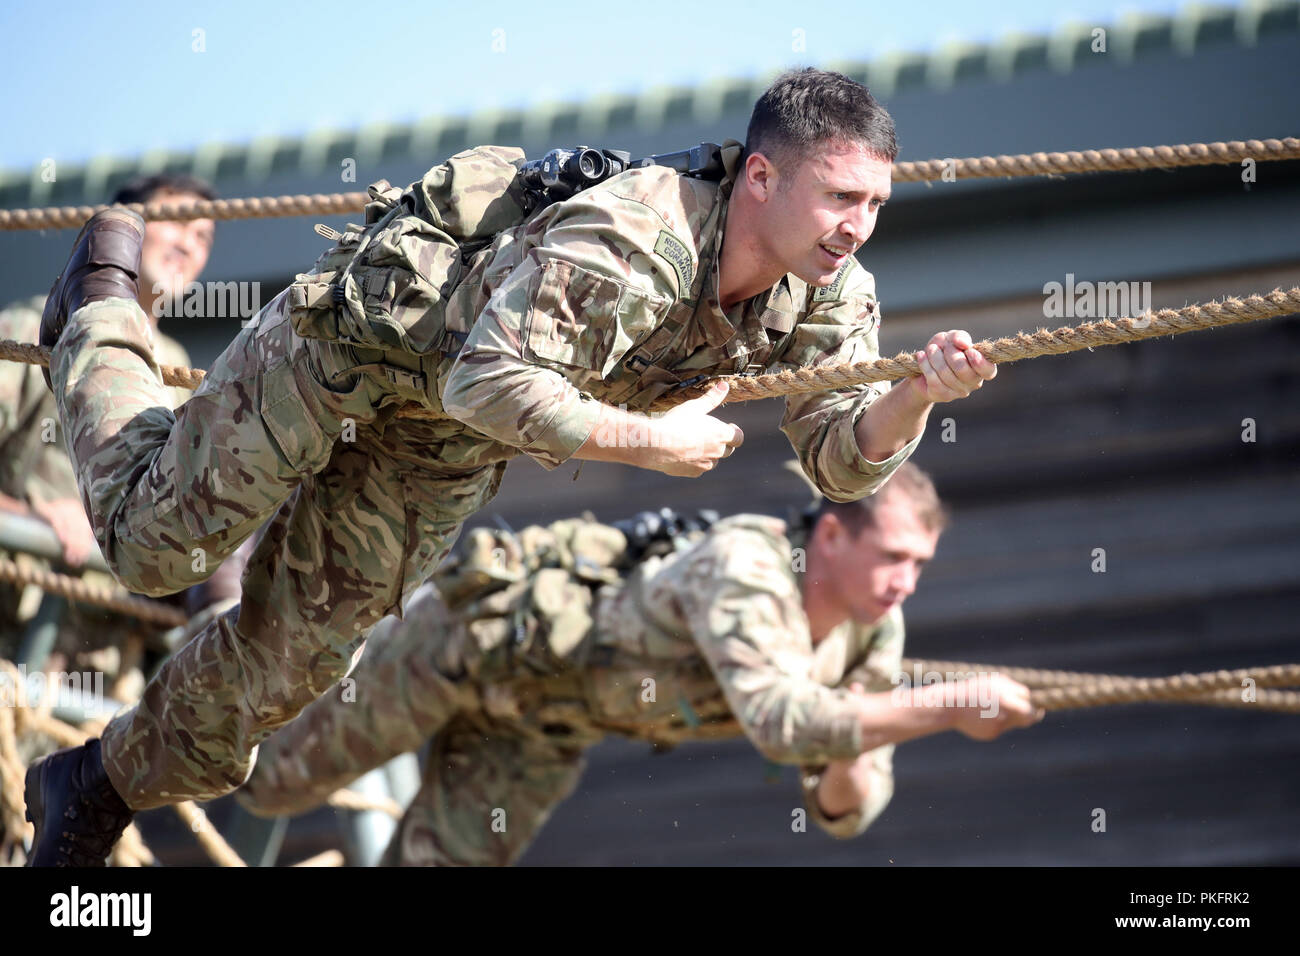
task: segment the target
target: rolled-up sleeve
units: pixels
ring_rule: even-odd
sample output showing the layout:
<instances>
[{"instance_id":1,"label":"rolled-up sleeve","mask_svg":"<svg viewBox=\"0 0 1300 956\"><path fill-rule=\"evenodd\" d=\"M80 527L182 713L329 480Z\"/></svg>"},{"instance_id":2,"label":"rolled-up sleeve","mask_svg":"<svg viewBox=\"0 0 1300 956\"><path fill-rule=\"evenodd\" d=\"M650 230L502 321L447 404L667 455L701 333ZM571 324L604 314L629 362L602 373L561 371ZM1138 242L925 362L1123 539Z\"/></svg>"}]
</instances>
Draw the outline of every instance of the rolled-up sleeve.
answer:
<instances>
[{"instance_id":1,"label":"rolled-up sleeve","mask_svg":"<svg viewBox=\"0 0 1300 956\"><path fill-rule=\"evenodd\" d=\"M889 382L787 397L782 427L809 480L832 502L855 501L876 492L918 446L920 435L884 461L872 462L862 454L856 436L857 425L869 406L889 390ZM856 267L849 277L843 299L818 305L799 323L774 370L854 363L879 359L878 340L879 312L872 275Z\"/></svg>"},{"instance_id":2,"label":"rolled-up sleeve","mask_svg":"<svg viewBox=\"0 0 1300 956\"><path fill-rule=\"evenodd\" d=\"M696 553L692 579L695 585L688 600L691 629L744 733L764 756L777 763L798 764L857 756L861 749L861 731L857 706L851 693L819 684L811 675L812 643L788 553L783 555L763 535L738 531Z\"/></svg>"},{"instance_id":3,"label":"rolled-up sleeve","mask_svg":"<svg viewBox=\"0 0 1300 956\"><path fill-rule=\"evenodd\" d=\"M894 786L892 760L895 747L891 744L882 746L870 752L866 797L858 807L840 817L828 818L821 809L816 794L824 768L813 772L805 772L802 778L805 805L809 816L820 829L838 839L848 839L860 835L878 818L892 798Z\"/></svg>"}]
</instances>

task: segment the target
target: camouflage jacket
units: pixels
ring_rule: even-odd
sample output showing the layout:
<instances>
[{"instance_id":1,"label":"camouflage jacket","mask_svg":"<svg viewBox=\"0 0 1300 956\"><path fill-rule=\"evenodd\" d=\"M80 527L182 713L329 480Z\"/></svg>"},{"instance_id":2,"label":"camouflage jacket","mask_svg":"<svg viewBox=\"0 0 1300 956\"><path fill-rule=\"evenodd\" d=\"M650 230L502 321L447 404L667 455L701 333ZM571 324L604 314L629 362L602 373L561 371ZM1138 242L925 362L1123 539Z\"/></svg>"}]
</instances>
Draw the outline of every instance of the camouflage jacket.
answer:
<instances>
[{"instance_id":1,"label":"camouflage jacket","mask_svg":"<svg viewBox=\"0 0 1300 956\"><path fill-rule=\"evenodd\" d=\"M870 691L889 691L904 648L903 620L897 609L873 628L846 622L813 646L801 592L801 534L773 517L740 515L720 521L691 544L667 554L643 558L621 577L612 568L623 563L624 538L617 530L591 521L568 520L510 535L484 528L469 533L462 555L433 579L454 616L434 629L461 637L434 641L443 674L468 670L482 689L485 709L538 726L565 727L574 744L594 742L607 733L652 741L660 750L684 741L746 737L771 761L802 766L809 813L825 830L841 837L859 833L880 813L892 794L892 744L873 750L869 797L858 811L829 822L820 812L813 794L828 760L858 757L863 743L856 708L846 687L858 681Z\"/></svg>"},{"instance_id":2,"label":"camouflage jacket","mask_svg":"<svg viewBox=\"0 0 1300 956\"><path fill-rule=\"evenodd\" d=\"M402 193L382 182L371 187L379 233L353 226L290 291L295 328L301 335L338 341L355 350L362 367L381 369L396 392L469 429L482 446L455 454L481 463L523 452L550 469L567 460L591 436L602 403L642 412L671 388L702 376L772 371L877 358L879 314L873 278L851 258L830 285L817 289L792 276L723 312L719 304L718 270L732 180L708 183L656 166L633 169L526 217L518 224L457 248L449 233L426 222L430 199L453 174L468 183L466 205L513 172L509 149L486 147L460 154ZM859 451L854 428L867 406L889 388L883 383L788 398L782 425L806 474L822 493L836 501L855 500L873 492L916 447L912 442L885 462L871 463ZM735 174L739 143L724 150L730 176Z\"/></svg>"},{"instance_id":3,"label":"camouflage jacket","mask_svg":"<svg viewBox=\"0 0 1300 956\"><path fill-rule=\"evenodd\" d=\"M641 563L624 584L604 588L597 597L596 647L585 673L593 718L618 733L667 742L744 734L769 761L802 765L809 813L823 828L841 837L861 832L883 809L892 794L892 744L874 750L870 795L858 812L827 822L812 795L827 760L858 757L862 745L859 721L847 687L859 681L870 691L889 691L904 648L903 616L896 610L873 628L846 622L813 646L803 606L796 548L783 521L765 516L739 515L721 521L690 549Z\"/></svg>"}]
</instances>

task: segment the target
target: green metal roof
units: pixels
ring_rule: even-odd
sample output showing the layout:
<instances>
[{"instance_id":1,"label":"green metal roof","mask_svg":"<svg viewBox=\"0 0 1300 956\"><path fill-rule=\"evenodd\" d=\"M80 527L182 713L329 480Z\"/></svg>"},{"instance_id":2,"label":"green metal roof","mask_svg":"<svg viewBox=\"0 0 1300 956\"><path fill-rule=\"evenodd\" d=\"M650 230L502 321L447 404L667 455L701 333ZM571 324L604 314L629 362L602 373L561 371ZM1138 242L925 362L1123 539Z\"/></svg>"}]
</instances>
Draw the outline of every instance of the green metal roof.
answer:
<instances>
[{"instance_id":1,"label":"green metal roof","mask_svg":"<svg viewBox=\"0 0 1300 956\"><path fill-rule=\"evenodd\" d=\"M471 115L428 117L409 124L375 123L351 130L321 129L299 138L263 137L244 144L207 143L189 151L152 151L133 158L97 156L82 166L62 169L56 183L43 182L37 168L0 172L0 208L97 202L131 175L165 170L191 173L211 180L256 182L278 173L321 174L338 156L353 156L361 167L409 156L443 156L472 142L563 142L580 134L597 140L606 132L633 125L647 131L678 123L709 123L726 114L745 113L779 71L773 70L754 77L706 81L691 87L653 87L635 95L603 95L578 103L540 103L523 110L477 112ZM1004 82L1038 70L1066 71L1129 63L1145 55L1173 52L1186 57L1215 44L1253 45L1263 36L1300 33L1300 0L1252 0L1237 8L1218 5L1189 4L1172 17L1130 13L1106 29L1107 57L1091 53L1094 25L1073 23L1049 35L1009 34L992 44L949 43L928 54L892 53L869 62L833 62L825 64L865 84L881 98L914 89L942 89L973 80Z\"/></svg>"}]
</instances>

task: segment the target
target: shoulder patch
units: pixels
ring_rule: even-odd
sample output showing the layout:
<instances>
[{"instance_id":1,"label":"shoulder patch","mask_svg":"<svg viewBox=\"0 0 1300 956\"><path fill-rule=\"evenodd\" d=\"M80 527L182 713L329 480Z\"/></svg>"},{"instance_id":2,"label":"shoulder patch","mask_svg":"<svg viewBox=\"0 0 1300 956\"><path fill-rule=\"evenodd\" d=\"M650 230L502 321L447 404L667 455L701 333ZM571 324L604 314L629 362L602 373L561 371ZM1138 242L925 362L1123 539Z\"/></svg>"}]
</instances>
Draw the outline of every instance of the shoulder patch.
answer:
<instances>
[{"instance_id":1,"label":"shoulder patch","mask_svg":"<svg viewBox=\"0 0 1300 956\"><path fill-rule=\"evenodd\" d=\"M678 278L678 294L680 298L688 298L694 276L694 260L686 245L672 233L666 230L661 230L654 247L654 252L666 260L672 267Z\"/></svg>"},{"instance_id":2,"label":"shoulder patch","mask_svg":"<svg viewBox=\"0 0 1300 956\"><path fill-rule=\"evenodd\" d=\"M840 299L848 276L856 263L855 257L850 256L846 262L840 268L832 282L825 286L816 288L812 297L813 302L835 301Z\"/></svg>"}]
</instances>

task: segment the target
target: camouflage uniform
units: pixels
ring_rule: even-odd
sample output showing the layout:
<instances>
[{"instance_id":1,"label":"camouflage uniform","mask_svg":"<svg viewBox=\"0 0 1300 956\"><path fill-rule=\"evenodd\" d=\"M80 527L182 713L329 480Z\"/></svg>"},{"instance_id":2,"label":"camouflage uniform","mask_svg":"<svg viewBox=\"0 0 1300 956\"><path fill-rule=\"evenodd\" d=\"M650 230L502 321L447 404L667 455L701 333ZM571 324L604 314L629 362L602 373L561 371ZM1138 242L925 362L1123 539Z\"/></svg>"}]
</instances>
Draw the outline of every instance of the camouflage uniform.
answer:
<instances>
[{"instance_id":1,"label":"camouflage uniform","mask_svg":"<svg viewBox=\"0 0 1300 956\"><path fill-rule=\"evenodd\" d=\"M556 805L575 788L584 767L583 751L608 733L654 741L659 749L686 740L747 736L770 761L802 765L807 812L825 830L838 838L858 835L881 813L892 794L892 744L875 749L868 796L859 809L830 821L820 810L813 792L828 759L858 757L863 744L856 706L843 688L860 681L869 690L888 690L903 653L903 622L897 609L872 628L845 622L813 647L793 557L802 540L774 518L743 514L718 523L689 549L645 560L624 581L585 587L581 562L567 562L579 572L537 571L487 616L482 601L451 611L432 587L420 589L400 622L392 617L376 628L349 682L312 704L297 719L262 744L254 774L240 794L241 802L260 813L292 813L309 808L362 773L432 738L424 782L383 858L388 865L507 864L522 854ZM577 522L559 522L550 529L562 540ZM523 639L499 633L514 625Z\"/></svg>"},{"instance_id":2,"label":"camouflage uniform","mask_svg":"<svg viewBox=\"0 0 1300 956\"><path fill-rule=\"evenodd\" d=\"M219 619L164 665L137 708L115 719L103 734L104 763L117 792L134 809L223 794L246 780L255 745L340 679L368 631L438 567L466 519L495 495L505 463L521 451L550 469L567 460L590 435L601 401L642 409L675 383L702 374L874 359L877 317L872 278L851 262L827 289L811 289L793 276L723 314L717 306L717 260L728 189L656 167L631 171L532 216L448 267L446 247L417 232L369 247L373 268L362 281L346 276L336 301L298 283L269 302L217 360L201 387L175 417L166 409L143 314L134 303L109 298L73 314L54 353L53 381L85 501L109 566L134 590L159 595L198 582L272 514L245 573L242 606ZM811 480L832 499L845 500L871 494L916 447L913 442L883 464L865 461L854 438L855 424L883 387L863 387L788 399L783 427ZM426 311L398 307L418 284L408 271L381 269L387 257L412 251L444 303L434 322ZM422 404L433 420L394 418L398 406ZM294 327L321 335L312 315L348 333L304 339Z\"/></svg>"},{"instance_id":3,"label":"camouflage uniform","mask_svg":"<svg viewBox=\"0 0 1300 956\"><path fill-rule=\"evenodd\" d=\"M45 383L39 366L0 361L0 493L27 503L80 498L76 478L60 431L57 406ZM119 647L128 633L138 629L139 623L92 606L73 602L62 617L55 650L69 656L69 670L83 669L75 655L90 648ZM33 608L20 607L24 591L6 582L0 584L0 658L14 659ZM0 312L0 339L36 341L46 297L38 296L14 304ZM189 366L190 358L181 344L159 333L156 350L161 362ZM49 563L24 555L15 555L11 559L47 569ZM172 400L178 405L190 396L189 390L171 389ZM105 576L86 571L86 576L103 578L103 584L111 584ZM106 680L113 681L115 668L94 668L108 670Z\"/></svg>"}]
</instances>

